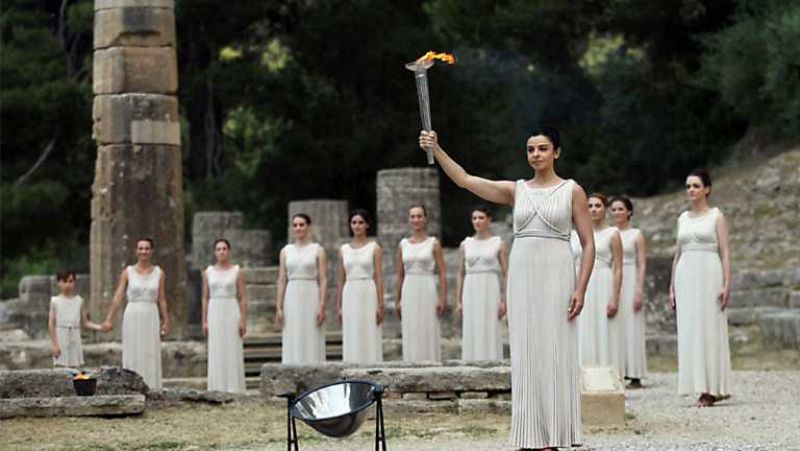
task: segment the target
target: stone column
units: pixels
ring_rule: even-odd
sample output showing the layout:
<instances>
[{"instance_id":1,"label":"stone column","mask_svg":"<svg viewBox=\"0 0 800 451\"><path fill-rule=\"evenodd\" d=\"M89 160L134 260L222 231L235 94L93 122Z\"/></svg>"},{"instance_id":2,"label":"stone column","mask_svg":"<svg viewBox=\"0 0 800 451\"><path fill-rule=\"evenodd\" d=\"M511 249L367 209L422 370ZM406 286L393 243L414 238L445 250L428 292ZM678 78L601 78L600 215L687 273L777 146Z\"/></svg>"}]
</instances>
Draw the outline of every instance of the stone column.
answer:
<instances>
[{"instance_id":1,"label":"stone column","mask_svg":"<svg viewBox=\"0 0 800 451\"><path fill-rule=\"evenodd\" d=\"M390 294L394 279L394 263L397 246L400 240L409 233L408 218L408 208L414 204L425 204L429 220L428 231L431 236L441 238L441 212L438 171L431 168L410 168L387 169L379 171L376 180L377 221L378 225L378 241L384 249L385 287Z\"/></svg>"},{"instance_id":2,"label":"stone column","mask_svg":"<svg viewBox=\"0 0 800 451\"><path fill-rule=\"evenodd\" d=\"M174 0L95 0L93 80L94 101L93 112L93 135L98 147L91 207L91 311L95 319L102 319L112 299L120 271L135 259L134 250L135 240L142 235L151 236L155 242L153 261L165 270L172 339L186 336L187 308L185 290L186 279L182 193L181 151L178 101L176 95L178 85L175 46ZM120 337L118 314L114 337Z\"/></svg>"}]
</instances>

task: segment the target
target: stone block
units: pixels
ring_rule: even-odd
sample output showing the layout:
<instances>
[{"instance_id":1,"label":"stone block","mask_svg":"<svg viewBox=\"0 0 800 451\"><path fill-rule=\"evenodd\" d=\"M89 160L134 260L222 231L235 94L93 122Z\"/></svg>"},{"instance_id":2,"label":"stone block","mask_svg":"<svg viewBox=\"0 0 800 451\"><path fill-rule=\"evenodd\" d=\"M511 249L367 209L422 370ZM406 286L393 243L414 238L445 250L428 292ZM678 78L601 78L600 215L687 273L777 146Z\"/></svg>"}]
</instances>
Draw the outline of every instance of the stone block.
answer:
<instances>
[{"instance_id":1,"label":"stone block","mask_svg":"<svg viewBox=\"0 0 800 451\"><path fill-rule=\"evenodd\" d=\"M795 309L796 309L800 308L800 290L795 290L790 293L789 298L789 307Z\"/></svg>"},{"instance_id":2,"label":"stone block","mask_svg":"<svg viewBox=\"0 0 800 451\"><path fill-rule=\"evenodd\" d=\"M489 396L488 392L482 391L470 391L468 392L463 392L459 394L459 398L462 399L485 399Z\"/></svg>"},{"instance_id":3,"label":"stone block","mask_svg":"<svg viewBox=\"0 0 800 451\"><path fill-rule=\"evenodd\" d=\"M581 388L581 403L582 425L591 428L623 428L625 424L625 401L624 390L620 381L620 377L612 367L590 367L582 367Z\"/></svg>"},{"instance_id":4,"label":"stone block","mask_svg":"<svg viewBox=\"0 0 800 451\"><path fill-rule=\"evenodd\" d=\"M156 47L176 47L175 24L174 11L170 8L155 8L130 6L121 8L119 7L97 10L95 14L94 27L94 49L100 49L117 46Z\"/></svg>"},{"instance_id":5,"label":"stone block","mask_svg":"<svg viewBox=\"0 0 800 451\"><path fill-rule=\"evenodd\" d=\"M94 5L95 12L107 9L124 8L163 8L174 9L174 0L95 0Z\"/></svg>"},{"instance_id":6,"label":"stone block","mask_svg":"<svg viewBox=\"0 0 800 451\"><path fill-rule=\"evenodd\" d=\"M732 287L741 290L751 290L757 288L774 287L783 286L786 274L784 270L751 270L739 273L732 277Z\"/></svg>"},{"instance_id":7,"label":"stone block","mask_svg":"<svg viewBox=\"0 0 800 451\"><path fill-rule=\"evenodd\" d=\"M174 47L114 47L94 51L93 80L94 94L144 93L173 94L177 91L178 86L176 57Z\"/></svg>"},{"instance_id":8,"label":"stone block","mask_svg":"<svg viewBox=\"0 0 800 451\"><path fill-rule=\"evenodd\" d=\"M16 370L12 371L0 370L0 399L17 398L35 398L66 397L75 396L72 380L74 371L66 369L37 369L33 370ZM147 394L148 389L141 376L132 371L116 367L101 367L87 370L92 375L98 379L96 395L114 395Z\"/></svg>"},{"instance_id":9,"label":"stone block","mask_svg":"<svg viewBox=\"0 0 800 451\"><path fill-rule=\"evenodd\" d=\"M271 285L257 285L247 284L246 289L249 300L264 302L269 303L272 305L276 305L277 291L277 286Z\"/></svg>"},{"instance_id":10,"label":"stone block","mask_svg":"<svg viewBox=\"0 0 800 451\"><path fill-rule=\"evenodd\" d=\"M510 415L511 411L511 402L506 400L488 399L459 399L457 402L459 415L468 413L475 414L483 414Z\"/></svg>"},{"instance_id":11,"label":"stone block","mask_svg":"<svg viewBox=\"0 0 800 451\"><path fill-rule=\"evenodd\" d=\"M309 200L293 201L289 202L287 220L288 225L287 236L292 237L291 220L295 214L304 213L310 216L312 220L312 232L314 241L322 245L329 253L328 257L331 262L337 256L333 253L349 235L348 216L348 204L346 200L324 199L313 199Z\"/></svg>"},{"instance_id":12,"label":"stone block","mask_svg":"<svg viewBox=\"0 0 800 451\"><path fill-rule=\"evenodd\" d=\"M661 334L659 335L648 335L646 338L646 343L647 353L650 354L670 356L677 356L677 335Z\"/></svg>"},{"instance_id":13,"label":"stone block","mask_svg":"<svg viewBox=\"0 0 800 451\"><path fill-rule=\"evenodd\" d=\"M794 349L800 349L800 310L791 309L780 313L766 314L760 317L759 324L762 336L765 341Z\"/></svg>"},{"instance_id":14,"label":"stone block","mask_svg":"<svg viewBox=\"0 0 800 451\"><path fill-rule=\"evenodd\" d=\"M270 232L266 230L257 230L229 229L224 231L224 235L230 242L232 247L231 252L231 259L239 265L252 267L263 267L272 264L272 237Z\"/></svg>"},{"instance_id":15,"label":"stone block","mask_svg":"<svg viewBox=\"0 0 800 451\"><path fill-rule=\"evenodd\" d=\"M740 291L732 291L730 297L730 307L784 307L788 306L788 300L789 290L784 287L773 287L771 288L764 288Z\"/></svg>"},{"instance_id":16,"label":"stone block","mask_svg":"<svg viewBox=\"0 0 800 451\"><path fill-rule=\"evenodd\" d=\"M428 399L434 401L449 400L453 400L457 399L456 392L452 391L443 391L439 392L434 392L428 393Z\"/></svg>"},{"instance_id":17,"label":"stone block","mask_svg":"<svg viewBox=\"0 0 800 451\"><path fill-rule=\"evenodd\" d=\"M454 391L510 391L510 367L479 368L475 367L452 367L430 366L428 367L383 367L366 369L362 368L344 369L341 374L344 379L365 379L377 382L393 390L404 392L426 392L430 393Z\"/></svg>"},{"instance_id":18,"label":"stone block","mask_svg":"<svg viewBox=\"0 0 800 451\"><path fill-rule=\"evenodd\" d=\"M21 299L34 297L43 299L46 297L48 302L51 295L51 288L50 275L30 275L21 277L18 287L18 294Z\"/></svg>"},{"instance_id":19,"label":"stone block","mask_svg":"<svg viewBox=\"0 0 800 451\"><path fill-rule=\"evenodd\" d=\"M279 270L278 266L270 266L268 267L245 267L241 269L243 275L247 284L272 285L277 285L278 272Z\"/></svg>"},{"instance_id":20,"label":"stone block","mask_svg":"<svg viewBox=\"0 0 800 451\"><path fill-rule=\"evenodd\" d=\"M137 94L95 95L93 109L93 136L99 145L128 143L137 144L160 144L180 146L180 129L177 97L168 95L156 94Z\"/></svg>"},{"instance_id":21,"label":"stone block","mask_svg":"<svg viewBox=\"0 0 800 451\"><path fill-rule=\"evenodd\" d=\"M727 309L728 321L730 325L739 326L744 326L758 324L758 321L761 315L781 312L785 309L778 307L746 307L734 308L732 307Z\"/></svg>"},{"instance_id":22,"label":"stone block","mask_svg":"<svg viewBox=\"0 0 800 451\"><path fill-rule=\"evenodd\" d=\"M406 393L402 393L402 398L403 400L414 401L424 401L428 399L428 394L424 392L408 392Z\"/></svg>"},{"instance_id":23,"label":"stone block","mask_svg":"<svg viewBox=\"0 0 800 451\"><path fill-rule=\"evenodd\" d=\"M139 415L143 413L146 407L145 396L138 393L138 395L106 395L79 397L78 396L60 397L0 399L0 419L5 419L19 417L71 417L94 416L113 417L122 416Z\"/></svg>"}]
</instances>

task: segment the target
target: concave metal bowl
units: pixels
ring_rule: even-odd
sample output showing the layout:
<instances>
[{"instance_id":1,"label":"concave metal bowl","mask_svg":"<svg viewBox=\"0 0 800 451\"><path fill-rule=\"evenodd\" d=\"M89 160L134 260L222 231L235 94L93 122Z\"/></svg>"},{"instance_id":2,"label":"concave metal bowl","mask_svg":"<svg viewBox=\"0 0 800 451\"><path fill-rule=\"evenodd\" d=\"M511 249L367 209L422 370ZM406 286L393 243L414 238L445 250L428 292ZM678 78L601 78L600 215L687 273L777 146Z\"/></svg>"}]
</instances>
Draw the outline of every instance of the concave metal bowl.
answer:
<instances>
[{"instance_id":1,"label":"concave metal bowl","mask_svg":"<svg viewBox=\"0 0 800 451\"><path fill-rule=\"evenodd\" d=\"M291 407L291 416L301 420L319 432L330 437L345 437L355 432L365 420L367 415L367 410L377 399L376 394L382 389L379 385L371 382L361 381L340 381L307 391L294 400Z\"/></svg>"}]
</instances>

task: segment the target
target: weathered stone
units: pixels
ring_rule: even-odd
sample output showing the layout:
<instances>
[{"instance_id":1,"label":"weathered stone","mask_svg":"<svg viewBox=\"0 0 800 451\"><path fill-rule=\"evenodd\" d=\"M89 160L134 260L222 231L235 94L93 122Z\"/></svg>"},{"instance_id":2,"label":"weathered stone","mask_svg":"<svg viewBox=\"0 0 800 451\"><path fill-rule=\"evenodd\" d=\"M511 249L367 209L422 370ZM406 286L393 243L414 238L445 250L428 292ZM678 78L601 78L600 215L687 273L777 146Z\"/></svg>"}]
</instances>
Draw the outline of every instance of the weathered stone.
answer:
<instances>
[{"instance_id":1,"label":"weathered stone","mask_svg":"<svg viewBox=\"0 0 800 451\"><path fill-rule=\"evenodd\" d=\"M796 309L800 308L800 290L795 290L790 293L789 300L789 307L795 309Z\"/></svg>"},{"instance_id":2,"label":"weathered stone","mask_svg":"<svg viewBox=\"0 0 800 451\"><path fill-rule=\"evenodd\" d=\"M498 415L507 415L511 413L511 402L507 400L493 399L459 399L457 403L459 414L470 413L476 414L487 413Z\"/></svg>"},{"instance_id":3,"label":"weathered stone","mask_svg":"<svg viewBox=\"0 0 800 451\"><path fill-rule=\"evenodd\" d=\"M174 47L113 47L95 51L94 62L93 90L95 94L116 94L126 92L169 94L176 93L178 86L176 60Z\"/></svg>"},{"instance_id":4,"label":"weathered stone","mask_svg":"<svg viewBox=\"0 0 800 451\"><path fill-rule=\"evenodd\" d=\"M165 273L166 293L170 318L170 337L185 337L188 312L187 300L184 289L186 285L186 269L183 244L182 168L179 148L174 146L148 145L110 145L100 147L98 151L93 189L91 238L92 302L91 309L96 320L101 320L110 305L121 271L135 260L134 249L138 237L148 235L154 239L153 260ZM99 338L119 337L120 328L115 326L114 333ZM121 323L122 313L116 316L117 326ZM141 212L158 212L158 214L145 214Z\"/></svg>"},{"instance_id":5,"label":"weathered stone","mask_svg":"<svg viewBox=\"0 0 800 451\"><path fill-rule=\"evenodd\" d=\"M434 401L449 400L453 400L457 399L457 394L453 391L444 391L440 392L432 392L428 393L428 399Z\"/></svg>"},{"instance_id":6,"label":"weathered stone","mask_svg":"<svg viewBox=\"0 0 800 451\"><path fill-rule=\"evenodd\" d=\"M342 370L341 374L344 379L365 379L374 381L390 389L405 392L426 392L430 393L454 391L503 391L510 390L510 367L483 368L471 367L434 367L380 368L365 369L355 368Z\"/></svg>"},{"instance_id":7,"label":"weathered stone","mask_svg":"<svg viewBox=\"0 0 800 451\"><path fill-rule=\"evenodd\" d=\"M247 284L275 285L277 284L278 270L278 266L272 266L268 267L248 267L242 268L241 272L245 278Z\"/></svg>"},{"instance_id":8,"label":"weathered stone","mask_svg":"<svg viewBox=\"0 0 800 451\"><path fill-rule=\"evenodd\" d=\"M393 401L384 403L384 412L387 417L398 417L422 414L430 414L434 413L445 414L456 414L459 410L459 401L442 401L432 402L428 400L395 400Z\"/></svg>"},{"instance_id":9,"label":"weathered stone","mask_svg":"<svg viewBox=\"0 0 800 451\"><path fill-rule=\"evenodd\" d=\"M219 405L247 399L246 395L215 391L206 391L202 389L197 389L182 387L173 387L150 391L148 395L148 402L153 402L160 406L169 405L177 405L190 403Z\"/></svg>"},{"instance_id":10,"label":"weathered stone","mask_svg":"<svg viewBox=\"0 0 800 451\"><path fill-rule=\"evenodd\" d=\"M658 335L648 335L646 338L646 343L647 353L650 355L654 354L658 355L673 356L677 356L677 335L661 334Z\"/></svg>"},{"instance_id":11,"label":"weathered stone","mask_svg":"<svg viewBox=\"0 0 800 451\"><path fill-rule=\"evenodd\" d=\"M624 390L621 384L619 376L612 367L584 367L582 368L581 387L581 416L583 425L592 428L623 428L625 424L625 401Z\"/></svg>"},{"instance_id":12,"label":"weathered stone","mask_svg":"<svg viewBox=\"0 0 800 451\"><path fill-rule=\"evenodd\" d=\"M459 398L462 399L485 399L489 396L488 392L482 391L469 391L467 392L463 392L459 394Z\"/></svg>"},{"instance_id":13,"label":"weathered stone","mask_svg":"<svg viewBox=\"0 0 800 451\"><path fill-rule=\"evenodd\" d=\"M264 230L244 230L244 215L240 212L209 211L196 213L193 218L192 227L192 266L199 269L204 269L209 265L214 263L214 252L213 243L219 238L226 238L231 244L231 259L245 269L249 267L264 267L272 264L272 241L271 232ZM252 283L248 278L248 282Z\"/></svg>"},{"instance_id":14,"label":"weathered stone","mask_svg":"<svg viewBox=\"0 0 800 451\"><path fill-rule=\"evenodd\" d=\"M21 398L64 397L75 396L72 380L75 371L64 369L41 369L39 370L20 370L12 371L0 370L0 398ZM89 374L97 379L97 395L116 395L147 394L148 389L142 378L134 372L117 367L102 367L88 369Z\"/></svg>"},{"instance_id":15,"label":"weathered stone","mask_svg":"<svg viewBox=\"0 0 800 451\"><path fill-rule=\"evenodd\" d=\"M428 399L428 394L424 392L405 392L407 393L402 393L402 400L417 401L423 401Z\"/></svg>"},{"instance_id":16,"label":"weathered stone","mask_svg":"<svg viewBox=\"0 0 800 451\"><path fill-rule=\"evenodd\" d=\"M276 303L277 291L277 287L273 285L257 285L247 284L246 287L247 294L249 299L256 301L266 302L275 305Z\"/></svg>"},{"instance_id":17,"label":"weathered stone","mask_svg":"<svg viewBox=\"0 0 800 451\"><path fill-rule=\"evenodd\" d=\"M110 9L96 10L94 26L94 49L100 49L115 46L160 47L175 47L176 40L174 27L169 25L175 23L174 10L165 8L133 7L127 7L121 8L115 7Z\"/></svg>"},{"instance_id":18,"label":"weathered stone","mask_svg":"<svg viewBox=\"0 0 800 451\"><path fill-rule=\"evenodd\" d=\"M139 144L166 144L176 146L180 146L180 130L178 106L177 98L173 95L132 93L95 95L93 107L93 119L94 123L93 136L99 145L128 143Z\"/></svg>"},{"instance_id":19,"label":"weathered stone","mask_svg":"<svg viewBox=\"0 0 800 451\"><path fill-rule=\"evenodd\" d=\"M796 349L800 349L800 310L793 309L778 313L762 315L759 320L761 333L765 341L775 343Z\"/></svg>"},{"instance_id":20,"label":"weathered stone","mask_svg":"<svg viewBox=\"0 0 800 451\"><path fill-rule=\"evenodd\" d=\"M751 290L755 288L783 286L786 273L782 270L768 270L762 271L754 270L750 270L739 273L732 277L732 286L737 289L744 290Z\"/></svg>"},{"instance_id":21,"label":"weathered stone","mask_svg":"<svg viewBox=\"0 0 800 451\"><path fill-rule=\"evenodd\" d=\"M765 314L777 313L783 311L783 309L778 307L748 307L734 308L732 307L727 309L728 323L735 326L743 326L757 324L760 317Z\"/></svg>"},{"instance_id":22,"label":"weathered stone","mask_svg":"<svg viewBox=\"0 0 800 451\"><path fill-rule=\"evenodd\" d=\"M95 0L94 6L95 12L100 11L105 9L141 7L146 8L163 8L174 9L174 0Z\"/></svg>"},{"instance_id":23,"label":"weathered stone","mask_svg":"<svg viewBox=\"0 0 800 451\"><path fill-rule=\"evenodd\" d=\"M145 409L145 395L138 394L136 395L101 395L80 397L76 396L60 397L0 399L0 419L5 419L17 417L59 417L66 416L70 417L93 416L125 416L142 414Z\"/></svg>"},{"instance_id":24,"label":"weathered stone","mask_svg":"<svg viewBox=\"0 0 800 451\"><path fill-rule=\"evenodd\" d=\"M730 307L786 307L788 304L788 289L784 287L774 287L772 288L764 288L741 291L732 291L730 297Z\"/></svg>"},{"instance_id":25,"label":"weathered stone","mask_svg":"<svg viewBox=\"0 0 800 451\"><path fill-rule=\"evenodd\" d=\"M273 260L272 255L273 251L272 234L267 230L249 229L247 230L230 230L225 232L225 237L230 241L233 248L231 250L231 256L237 264L247 267L263 267L273 264Z\"/></svg>"},{"instance_id":26,"label":"weathered stone","mask_svg":"<svg viewBox=\"0 0 800 451\"><path fill-rule=\"evenodd\" d=\"M322 199L313 199L311 200L293 201L289 203L287 220L288 224L287 236L292 237L291 220L295 214L302 213L309 215L312 220L311 229L314 241L321 244L330 253L338 248L342 241L349 236L348 221L348 203L344 200ZM330 254L328 258L334 258Z\"/></svg>"}]
</instances>

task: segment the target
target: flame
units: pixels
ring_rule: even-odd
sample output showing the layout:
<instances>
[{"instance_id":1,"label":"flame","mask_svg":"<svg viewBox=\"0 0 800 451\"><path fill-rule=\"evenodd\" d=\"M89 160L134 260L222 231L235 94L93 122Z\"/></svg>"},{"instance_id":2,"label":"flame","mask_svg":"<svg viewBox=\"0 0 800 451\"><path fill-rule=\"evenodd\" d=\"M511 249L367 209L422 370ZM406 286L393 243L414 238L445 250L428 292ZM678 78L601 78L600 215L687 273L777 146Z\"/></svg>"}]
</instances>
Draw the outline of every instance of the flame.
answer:
<instances>
[{"instance_id":1,"label":"flame","mask_svg":"<svg viewBox=\"0 0 800 451\"><path fill-rule=\"evenodd\" d=\"M83 371L81 371L73 377L76 380L87 380L91 379L91 376L87 373Z\"/></svg>"},{"instance_id":2,"label":"flame","mask_svg":"<svg viewBox=\"0 0 800 451\"><path fill-rule=\"evenodd\" d=\"M437 59L451 65L455 63L456 61L455 57L451 54L445 53L439 53L432 51L428 51L427 53L418 59L418 61L426 60L429 61L435 60Z\"/></svg>"}]
</instances>

